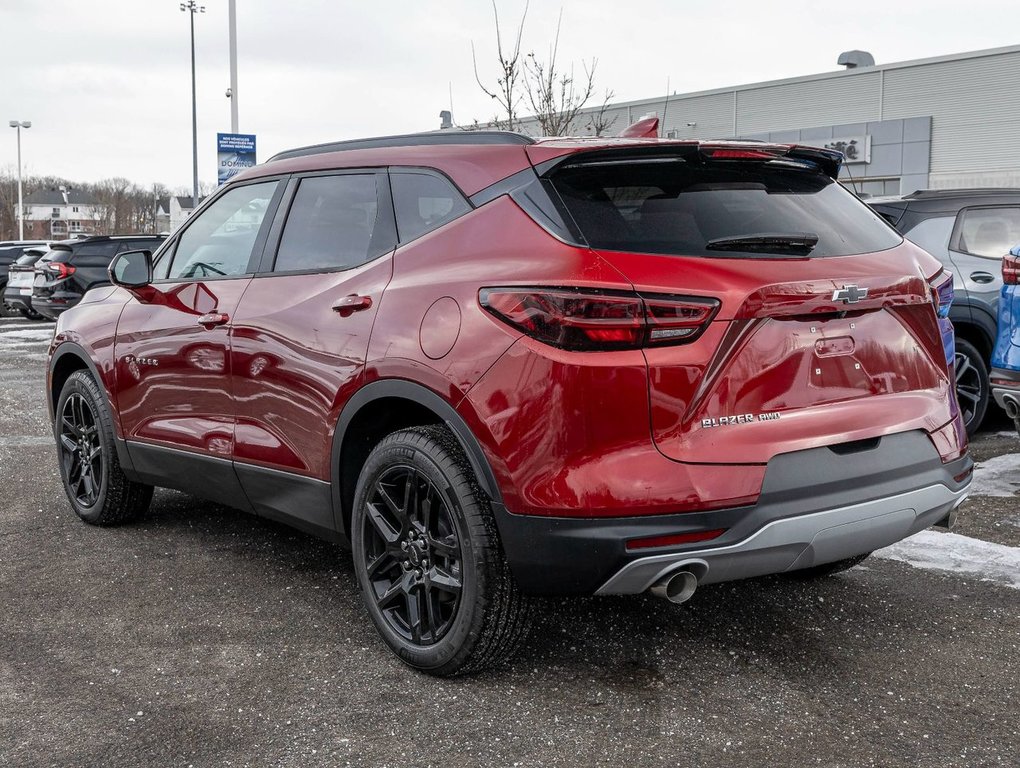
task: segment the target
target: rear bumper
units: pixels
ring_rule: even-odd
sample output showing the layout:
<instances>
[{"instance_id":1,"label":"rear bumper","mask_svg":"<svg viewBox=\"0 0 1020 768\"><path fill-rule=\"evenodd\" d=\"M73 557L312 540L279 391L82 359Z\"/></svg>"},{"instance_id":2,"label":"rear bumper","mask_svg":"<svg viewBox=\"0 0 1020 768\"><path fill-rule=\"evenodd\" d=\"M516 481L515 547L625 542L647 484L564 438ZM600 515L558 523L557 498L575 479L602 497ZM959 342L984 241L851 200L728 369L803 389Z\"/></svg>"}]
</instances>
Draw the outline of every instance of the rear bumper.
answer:
<instances>
[{"instance_id":1,"label":"rear bumper","mask_svg":"<svg viewBox=\"0 0 1020 768\"><path fill-rule=\"evenodd\" d=\"M44 316L50 319L55 319L61 314L75 305L80 301L80 295L77 295L72 298L65 299L55 298L45 298L34 296L32 300L32 309Z\"/></svg>"},{"instance_id":2,"label":"rear bumper","mask_svg":"<svg viewBox=\"0 0 1020 768\"><path fill-rule=\"evenodd\" d=\"M645 557L630 562L614 574L597 590L597 594L629 594L643 592L668 573L685 568L693 571L702 585L797 570L861 555L889 545L942 521L965 499L969 491L968 487L954 491L943 485L935 485L890 497L771 522L749 537L730 546Z\"/></svg>"},{"instance_id":3,"label":"rear bumper","mask_svg":"<svg viewBox=\"0 0 1020 768\"><path fill-rule=\"evenodd\" d=\"M967 496L973 463L968 455L944 464L930 439L922 430L890 435L864 444L812 449L778 455L768 463L759 501L754 505L702 512L610 518L550 518L510 514L500 507L496 513L504 551L522 589L537 594L601 594L642 592L663 575L689 564L703 583L732 580L809 567L861 554L887 545L943 520ZM720 530L725 532L708 542L678 546L627 550L628 540Z\"/></svg>"},{"instance_id":4,"label":"rear bumper","mask_svg":"<svg viewBox=\"0 0 1020 768\"><path fill-rule=\"evenodd\" d=\"M997 404L1006 410L1012 417L1016 418L1017 409L1020 409L1020 371L1000 368L993 368L990 374L992 396Z\"/></svg>"},{"instance_id":5,"label":"rear bumper","mask_svg":"<svg viewBox=\"0 0 1020 768\"><path fill-rule=\"evenodd\" d=\"M13 288L7 287L3 294L3 302L16 309L32 310L32 296L29 294L21 294L19 288Z\"/></svg>"}]
</instances>

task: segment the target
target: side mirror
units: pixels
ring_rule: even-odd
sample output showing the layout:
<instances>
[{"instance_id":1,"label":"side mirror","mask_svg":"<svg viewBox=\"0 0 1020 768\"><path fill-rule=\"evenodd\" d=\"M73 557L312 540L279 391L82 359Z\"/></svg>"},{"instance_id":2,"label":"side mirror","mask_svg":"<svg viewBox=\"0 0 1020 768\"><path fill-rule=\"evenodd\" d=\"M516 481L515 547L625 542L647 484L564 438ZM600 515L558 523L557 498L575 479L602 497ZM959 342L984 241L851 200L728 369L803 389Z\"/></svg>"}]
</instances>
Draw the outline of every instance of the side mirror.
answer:
<instances>
[{"instance_id":1,"label":"side mirror","mask_svg":"<svg viewBox=\"0 0 1020 768\"><path fill-rule=\"evenodd\" d=\"M108 272L111 282L115 285L129 289L137 289L147 287L153 280L153 271L152 254L149 250L125 251L117 255L111 262L108 268Z\"/></svg>"}]
</instances>

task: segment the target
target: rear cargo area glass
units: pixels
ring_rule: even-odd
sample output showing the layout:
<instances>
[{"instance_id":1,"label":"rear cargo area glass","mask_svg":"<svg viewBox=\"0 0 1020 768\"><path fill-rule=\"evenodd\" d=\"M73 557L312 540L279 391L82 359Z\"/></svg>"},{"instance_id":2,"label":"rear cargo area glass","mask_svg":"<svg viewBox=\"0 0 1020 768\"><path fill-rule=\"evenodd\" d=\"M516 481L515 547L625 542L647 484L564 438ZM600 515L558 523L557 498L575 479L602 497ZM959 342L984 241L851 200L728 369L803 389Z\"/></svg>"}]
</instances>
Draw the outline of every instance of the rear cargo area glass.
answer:
<instances>
[{"instance_id":1,"label":"rear cargo area glass","mask_svg":"<svg viewBox=\"0 0 1020 768\"><path fill-rule=\"evenodd\" d=\"M708 161L697 158L670 157L608 162L574 163L555 172L550 180L589 246L598 249L720 258L783 258L841 256L884 250L896 246L902 238L855 196L823 173L782 161ZM766 234L811 234L819 238L810 252L764 253L730 247L720 251L707 246L711 240Z\"/></svg>"}]
</instances>

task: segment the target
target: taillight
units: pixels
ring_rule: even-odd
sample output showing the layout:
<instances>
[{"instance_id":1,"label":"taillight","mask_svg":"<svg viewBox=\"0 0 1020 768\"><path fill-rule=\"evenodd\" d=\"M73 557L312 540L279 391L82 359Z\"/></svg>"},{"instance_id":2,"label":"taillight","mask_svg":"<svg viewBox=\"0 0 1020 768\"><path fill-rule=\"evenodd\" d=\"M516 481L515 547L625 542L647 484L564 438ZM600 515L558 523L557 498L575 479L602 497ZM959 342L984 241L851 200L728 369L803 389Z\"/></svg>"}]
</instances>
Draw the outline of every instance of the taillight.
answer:
<instances>
[{"instance_id":1,"label":"taillight","mask_svg":"<svg viewBox=\"0 0 1020 768\"><path fill-rule=\"evenodd\" d=\"M953 273L946 271L942 271L930 281L932 292L932 303L939 318L948 318L952 302L954 298Z\"/></svg>"},{"instance_id":2,"label":"taillight","mask_svg":"<svg viewBox=\"0 0 1020 768\"><path fill-rule=\"evenodd\" d=\"M60 262L50 263L45 266L45 269L57 273L57 279L65 279L76 271L76 267Z\"/></svg>"},{"instance_id":3,"label":"taillight","mask_svg":"<svg viewBox=\"0 0 1020 768\"><path fill-rule=\"evenodd\" d=\"M1002 260L1002 276L1004 284L1011 285L1017 285L1020 277L1020 247L1016 247L1011 250L1009 254L1005 255Z\"/></svg>"},{"instance_id":4,"label":"taillight","mask_svg":"<svg viewBox=\"0 0 1020 768\"><path fill-rule=\"evenodd\" d=\"M501 320L542 342L570 351L624 350L689 342L698 337L721 306L716 299L616 292L580 291L558 288L485 288L480 291L479 300L482 307Z\"/></svg>"}]
</instances>

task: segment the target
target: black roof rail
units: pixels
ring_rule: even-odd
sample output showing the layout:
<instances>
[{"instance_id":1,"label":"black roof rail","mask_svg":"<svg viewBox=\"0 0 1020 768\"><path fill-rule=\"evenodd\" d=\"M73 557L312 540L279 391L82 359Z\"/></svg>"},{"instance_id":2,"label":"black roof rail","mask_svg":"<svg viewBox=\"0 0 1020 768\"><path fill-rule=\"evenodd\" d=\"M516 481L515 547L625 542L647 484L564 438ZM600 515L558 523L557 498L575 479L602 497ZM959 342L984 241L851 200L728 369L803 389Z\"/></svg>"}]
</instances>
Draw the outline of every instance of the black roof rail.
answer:
<instances>
[{"instance_id":1,"label":"black roof rail","mask_svg":"<svg viewBox=\"0 0 1020 768\"><path fill-rule=\"evenodd\" d=\"M955 188L918 190L902 197L906 199L935 199L945 197L974 196L989 195L1020 195L1020 188L994 187L987 187L983 188Z\"/></svg>"},{"instance_id":2,"label":"black roof rail","mask_svg":"<svg viewBox=\"0 0 1020 768\"><path fill-rule=\"evenodd\" d=\"M506 131L473 131L455 130L418 133L382 137L331 142L292 149L278 153L270 158L269 162L318 154L351 150L397 147L443 145L529 145L535 143L534 139L522 134Z\"/></svg>"}]
</instances>

